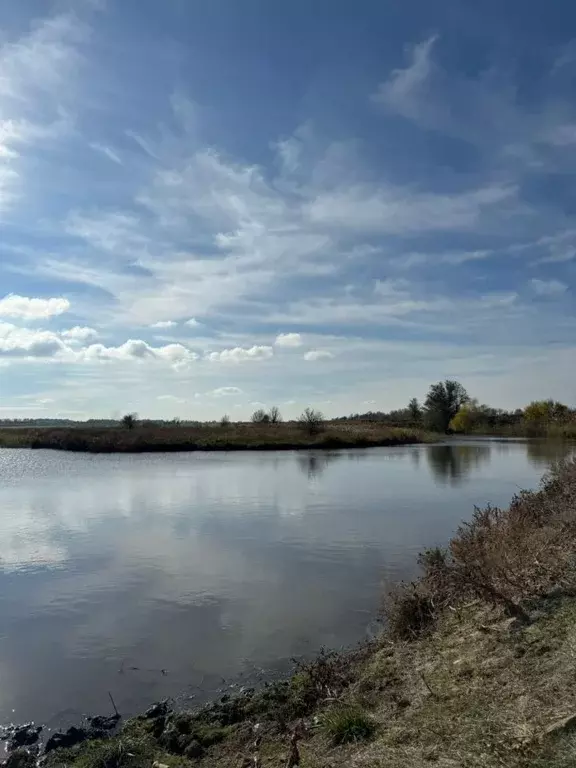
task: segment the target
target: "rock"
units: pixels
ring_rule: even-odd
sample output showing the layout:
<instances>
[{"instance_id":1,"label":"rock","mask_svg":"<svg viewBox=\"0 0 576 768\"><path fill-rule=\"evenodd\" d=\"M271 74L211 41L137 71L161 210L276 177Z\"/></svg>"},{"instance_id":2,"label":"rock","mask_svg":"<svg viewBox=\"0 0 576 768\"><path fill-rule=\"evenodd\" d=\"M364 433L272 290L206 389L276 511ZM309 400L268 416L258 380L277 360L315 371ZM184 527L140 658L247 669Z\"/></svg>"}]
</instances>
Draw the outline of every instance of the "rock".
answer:
<instances>
[{"instance_id":1,"label":"rock","mask_svg":"<svg viewBox=\"0 0 576 768\"><path fill-rule=\"evenodd\" d=\"M168 701L163 701L154 703L144 714L144 718L149 719L154 719L160 717L164 717L168 712Z\"/></svg>"},{"instance_id":2,"label":"rock","mask_svg":"<svg viewBox=\"0 0 576 768\"><path fill-rule=\"evenodd\" d=\"M9 748L12 750L25 746L30 746L38 742L39 736L42 731L42 726L35 726L30 723L15 728L11 734L9 740Z\"/></svg>"},{"instance_id":3,"label":"rock","mask_svg":"<svg viewBox=\"0 0 576 768\"><path fill-rule=\"evenodd\" d=\"M35 768L36 764L36 759L34 755L24 749L17 749L8 756L7 760L3 764L4 768Z\"/></svg>"},{"instance_id":4,"label":"rock","mask_svg":"<svg viewBox=\"0 0 576 768\"><path fill-rule=\"evenodd\" d=\"M148 725L148 729L152 736L157 739L162 735L166 726L166 717L162 716L154 719L150 721Z\"/></svg>"},{"instance_id":5,"label":"rock","mask_svg":"<svg viewBox=\"0 0 576 768\"><path fill-rule=\"evenodd\" d=\"M543 734L543 738L560 734L564 734L572 731L576 729L576 714L572 714L552 724L546 728Z\"/></svg>"},{"instance_id":6,"label":"rock","mask_svg":"<svg viewBox=\"0 0 576 768\"><path fill-rule=\"evenodd\" d=\"M62 748L69 748L85 741L89 738L89 734L87 730L83 728L78 728L72 725L65 733L59 732L55 732L48 740L45 747L45 753L49 753L55 749Z\"/></svg>"},{"instance_id":7,"label":"rock","mask_svg":"<svg viewBox=\"0 0 576 768\"><path fill-rule=\"evenodd\" d=\"M204 749L201 745L196 739L192 739L187 746L184 751L184 756L189 759L198 759L202 757L204 753Z\"/></svg>"},{"instance_id":8,"label":"rock","mask_svg":"<svg viewBox=\"0 0 576 768\"><path fill-rule=\"evenodd\" d=\"M98 716L88 717L87 720L91 728L99 732L105 732L113 730L116 726L121 718L120 714L115 714L110 716Z\"/></svg>"}]
</instances>

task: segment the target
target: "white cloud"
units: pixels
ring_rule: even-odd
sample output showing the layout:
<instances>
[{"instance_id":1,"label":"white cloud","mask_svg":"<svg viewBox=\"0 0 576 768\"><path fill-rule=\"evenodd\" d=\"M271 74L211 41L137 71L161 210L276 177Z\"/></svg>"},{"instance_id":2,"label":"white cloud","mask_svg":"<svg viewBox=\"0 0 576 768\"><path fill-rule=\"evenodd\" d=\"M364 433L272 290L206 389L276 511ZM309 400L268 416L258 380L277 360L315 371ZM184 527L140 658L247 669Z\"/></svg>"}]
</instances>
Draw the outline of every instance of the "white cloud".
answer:
<instances>
[{"instance_id":1,"label":"white cloud","mask_svg":"<svg viewBox=\"0 0 576 768\"><path fill-rule=\"evenodd\" d=\"M169 394L158 395L156 399L160 401L164 401L171 402L179 404L184 404L186 401L186 399Z\"/></svg>"},{"instance_id":2,"label":"white cloud","mask_svg":"<svg viewBox=\"0 0 576 768\"><path fill-rule=\"evenodd\" d=\"M0 356L15 357L46 358L52 358L67 350L63 341L54 333L50 331L20 328L8 323L0 322Z\"/></svg>"},{"instance_id":3,"label":"white cloud","mask_svg":"<svg viewBox=\"0 0 576 768\"><path fill-rule=\"evenodd\" d=\"M566 292L568 286L560 281L553 279L545 280L534 278L530 283L533 291L538 295L543 296L556 296Z\"/></svg>"},{"instance_id":4,"label":"white cloud","mask_svg":"<svg viewBox=\"0 0 576 768\"><path fill-rule=\"evenodd\" d=\"M86 32L74 14L61 14L35 25L30 34L17 40L0 43L0 116L0 187L0 215L8 212L26 189L26 162L20 163L22 146L45 146L47 142L62 137L71 130L71 122L64 105L67 99L73 100L72 74L78 70L78 45ZM30 179L35 182L38 171L35 165L35 175Z\"/></svg>"},{"instance_id":5,"label":"white cloud","mask_svg":"<svg viewBox=\"0 0 576 768\"><path fill-rule=\"evenodd\" d=\"M131 339L116 347L107 347L101 344L93 344L77 352L77 359L87 361L157 361L166 363L178 370L187 366L198 359L198 355L180 344L171 344L160 347L154 347L142 340Z\"/></svg>"},{"instance_id":6,"label":"white cloud","mask_svg":"<svg viewBox=\"0 0 576 768\"><path fill-rule=\"evenodd\" d=\"M0 300L0 317L7 317L20 318L26 320L34 320L45 319L65 313L70 309L70 302L63 297L46 299L25 297L14 294L9 294Z\"/></svg>"},{"instance_id":7,"label":"white cloud","mask_svg":"<svg viewBox=\"0 0 576 768\"><path fill-rule=\"evenodd\" d=\"M185 325L189 327L197 327L201 325L199 321L194 318L191 318L184 322L184 326Z\"/></svg>"},{"instance_id":8,"label":"white cloud","mask_svg":"<svg viewBox=\"0 0 576 768\"><path fill-rule=\"evenodd\" d=\"M93 340L98 337L98 333L95 329L88 327L75 326L75 327L60 332L60 336L70 342L84 343Z\"/></svg>"},{"instance_id":9,"label":"white cloud","mask_svg":"<svg viewBox=\"0 0 576 768\"><path fill-rule=\"evenodd\" d=\"M45 20L36 26L30 34L15 42L6 42L0 49L0 96L8 97L16 101L26 100L30 94L39 91L48 94L63 94L70 86L69 75L78 67L79 57L76 45L85 37L86 30L73 14L62 14Z\"/></svg>"},{"instance_id":10,"label":"white cloud","mask_svg":"<svg viewBox=\"0 0 576 768\"><path fill-rule=\"evenodd\" d=\"M150 328L155 329L168 329L177 326L177 324L175 321L168 320L164 321L159 321L155 323L150 325Z\"/></svg>"},{"instance_id":11,"label":"white cloud","mask_svg":"<svg viewBox=\"0 0 576 768\"><path fill-rule=\"evenodd\" d=\"M209 353L206 356L209 361L215 362L232 363L237 363L249 361L260 361L268 359L273 356L273 349L269 346L255 346L248 348L237 347Z\"/></svg>"},{"instance_id":12,"label":"white cloud","mask_svg":"<svg viewBox=\"0 0 576 768\"><path fill-rule=\"evenodd\" d=\"M386 81L379 85L378 90L372 96L373 101L384 104L395 111L407 117L415 118L419 113L419 103L418 99L425 87L432 68L431 54L432 48L438 37L432 36L426 40L414 46L410 52L412 58L408 67L394 70Z\"/></svg>"},{"instance_id":13,"label":"white cloud","mask_svg":"<svg viewBox=\"0 0 576 768\"><path fill-rule=\"evenodd\" d=\"M111 148L108 146L95 142L90 144L91 149L103 155L113 162L117 164L122 165L122 160L118 154Z\"/></svg>"},{"instance_id":14,"label":"white cloud","mask_svg":"<svg viewBox=\"0 0 576 768\"><path fill-rule=\"evenodd\" d=\"M517 189L512 185L491 185L465 191L458 194L428 193L399 188L386 184L380 184L375 186L359 185L318 195L308 206L308 213L313 223L362 231L396 234L407 234L448 230L465 230L476 226L484 213L499 211L504 204L516 202Z\"/></svg>"},{"instance_id":15,"label":"white cloud","mask_svg":"<svg viewBox=\"0 0 576 768\"><path fill-rule=\"evenodd\" d=\"M303 342L301 334L297 333L284 333L277 336L274 342L275 346L291 348L296 348L302 346Z\"/></svg>"},{"instance_id":16,"label":"white cloud","mask_svg":"<svg viewBox=\"0 0 576 768\"><path fill-rule=\"evenodd\" d=\"M320 349L316 350L311 350L305 353L304 360L309 361L316 361L324 359L330 359L334 358L334 354L327 350L323 350Z\"/></svg>"},{"instance_id":17,"label":"white cloud","mask_svg":"<svg viewBox=\"0 0 576 768\"><path fill-rule=\"evenodd\" d=\"M216 397L225 397L235 395L242 394L242 390L240 388L232 386L226 386L217 388L207 393L209 395Z\"/></svg>"}]
</instances>

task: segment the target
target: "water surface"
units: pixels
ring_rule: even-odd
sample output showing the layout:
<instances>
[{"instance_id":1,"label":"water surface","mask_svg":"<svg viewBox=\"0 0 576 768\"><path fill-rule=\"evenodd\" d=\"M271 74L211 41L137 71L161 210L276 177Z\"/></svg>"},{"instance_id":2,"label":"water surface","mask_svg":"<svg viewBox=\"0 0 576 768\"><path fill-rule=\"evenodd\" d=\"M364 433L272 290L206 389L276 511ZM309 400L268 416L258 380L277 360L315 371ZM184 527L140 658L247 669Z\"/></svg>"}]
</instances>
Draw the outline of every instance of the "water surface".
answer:
<instances>
[{"instance_id":1,"label":"water surface","mask_svg":"<svg viewBox=\"0 0 576 768\"><path fill-rule=\"evenodd\" d=\"M36 719L53 725L76 721L82 714L107 712L109 690L124 714L135 713L156 699L172 696L196 702L234 680L240 683L287 668L291 657L314 654L321 646L340 647L352 644L370 633L385 584L414 574L416 554L424 548L445 543L460 522L470 516L474 505L505 504L519 488L534 487L549 463L566 452L557 445L536 442L469 440L440 445L341 451L333 453L287 452L96 456L46 451L0 450L0 721Z\"/></svg>"}]
</instances>

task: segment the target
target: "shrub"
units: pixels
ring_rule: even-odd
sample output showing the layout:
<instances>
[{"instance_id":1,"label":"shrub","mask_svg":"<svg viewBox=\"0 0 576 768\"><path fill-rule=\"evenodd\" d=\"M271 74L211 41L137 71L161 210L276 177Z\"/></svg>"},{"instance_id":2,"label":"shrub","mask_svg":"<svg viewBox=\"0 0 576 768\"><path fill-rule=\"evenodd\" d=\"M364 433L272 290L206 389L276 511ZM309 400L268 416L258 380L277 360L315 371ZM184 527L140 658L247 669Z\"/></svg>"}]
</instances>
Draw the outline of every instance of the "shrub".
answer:
<instances>
[{"instance_id":1,"label":"shrub","mask_svg":"<svg viewBox=\"0 0 576 768\"><path fill-rule=\"evenodd\" d=\"M320 411L309 408L306 408L299 418L298 423L299 427L309 435L312 436L316 435L323 431L324 427L324 416Z\"/></svg>"},{"instance_id":2,"label":"shrub","mask_svg":"<svg viewBox=\"0 0 576 768\"><path fill-rule=\"evenodd\" d=\"M326 713L322 721L322 727L332 740L333 744L338 745L365 740L369 738L374 734L375 728L375 724L372 718L361 709L354 706L338 706Z\"/></svg>"},{"instance_id":3,"label":"shrub","mask_svg":"<svg viewBox=\"0 0 576 768\"><path fill-rule=\"evenodd\" d=\"M423 581L417 581L410 584L403 584L398 586L385 597L382 611L392 638L399 640L413 640L424 632L432 627L436 617L436 613L432 596Z\"/></svg>"}]
</instances>

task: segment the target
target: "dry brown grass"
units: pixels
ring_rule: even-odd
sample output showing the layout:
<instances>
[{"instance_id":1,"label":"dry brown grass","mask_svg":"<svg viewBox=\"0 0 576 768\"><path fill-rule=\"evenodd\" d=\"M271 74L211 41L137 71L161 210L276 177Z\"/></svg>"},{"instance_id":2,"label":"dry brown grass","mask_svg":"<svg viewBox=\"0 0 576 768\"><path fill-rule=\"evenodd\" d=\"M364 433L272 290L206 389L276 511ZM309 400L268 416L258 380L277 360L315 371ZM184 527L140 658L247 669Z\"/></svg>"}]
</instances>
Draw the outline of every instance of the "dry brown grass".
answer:
<instances>
[{"instance_id":1,"label":"dry brown grass","mask_svg":"<svg viewBox=\"0 0 576 768\"><path fill-rule=\"evenodd\" d=\"M329 449L410 444L430 441L435 437L418 430L396 428L371 424L326 424L322 431L305 432L295 421L277 424L257 424L235 423L222 426L218 424L204 424L196 426L137 426L133 429L80 427L70 428L24 428L0 429L0 447L16 447L39 448L85 452L133 452L206 451L229 450L278 450L310 448L325 448Z\"/></svg>"},{"instance_id":2,"label":"dry brown grass","mask_svg":"<svg viewBox=\"0 0 576 768\"><path fill-rule=\"evenodd\" d=\"M544 596L553 589L571 593L576 590L576 461L570 461L557 467L543 482L538 492L524 492L514 498L509 508L501 509L491 506L475 510L471 521L460 526L446 551L430 550L420 557L423 574L418 581L395 590L387 599L384 608L392 633L400 639L409 639L430 628L435 617L449 606L455 606L464 599L477 597L505 608L509 615L526 620L529 601Z\"/></svg>"}]
</instances>

